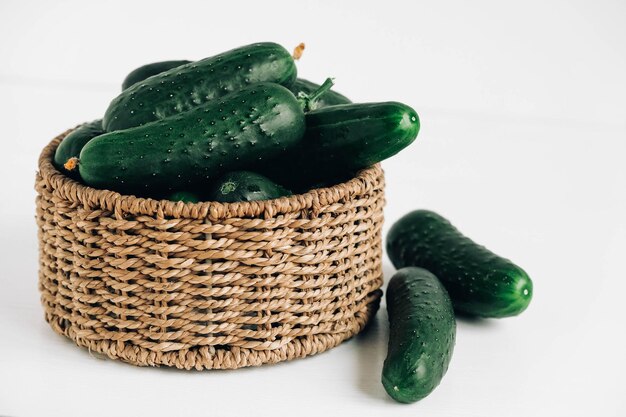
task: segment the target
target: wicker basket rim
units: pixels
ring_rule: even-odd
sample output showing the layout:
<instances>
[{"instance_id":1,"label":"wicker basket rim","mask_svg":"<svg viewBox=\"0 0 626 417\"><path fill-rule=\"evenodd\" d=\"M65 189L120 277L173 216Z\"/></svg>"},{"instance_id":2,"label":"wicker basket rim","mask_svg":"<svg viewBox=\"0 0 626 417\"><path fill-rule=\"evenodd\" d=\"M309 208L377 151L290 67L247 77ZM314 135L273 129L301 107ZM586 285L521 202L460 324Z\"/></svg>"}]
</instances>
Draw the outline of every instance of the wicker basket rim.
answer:
<instances>
[{"instance_id":1,"label":"wicker basket rim","mask_svg":"<svg viewBox=\"0 0 626 417\"><path fill-rule=\"evenodd\" d=\"M359 171L353 179L330 187L314 189L304 193L271 200L233 203L208 202L188 203L139 197L119 193L114 191L98 189L79 183L57 170L52 161L56 149L63 138L76 128L66 131L54 138L41 152L38 162L39 173L63 199L91 208L97 207L117 213L131 213L137 215L144 215L175 218L202 219L208 218L212 222L237 217L257 217L270 218L280 215L298 212L304 209L317 213L323 207L337 203L346 198L361 194L371 187L372 181L382 170L380 164Z\"/></svg>"}]
</instances>

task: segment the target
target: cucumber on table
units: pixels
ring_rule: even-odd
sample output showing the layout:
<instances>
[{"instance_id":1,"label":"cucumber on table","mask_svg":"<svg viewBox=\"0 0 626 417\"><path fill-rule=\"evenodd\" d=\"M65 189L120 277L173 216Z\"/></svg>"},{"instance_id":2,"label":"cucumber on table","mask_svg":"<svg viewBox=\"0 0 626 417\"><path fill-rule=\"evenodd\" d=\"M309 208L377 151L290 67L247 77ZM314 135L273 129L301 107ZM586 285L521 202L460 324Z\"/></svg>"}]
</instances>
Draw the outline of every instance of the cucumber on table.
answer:
<instances>
[{"instance_id":1,"label":"cucumber on table","mask_svg":"<svg viewBox=\"0 0 626 417\"><path fill-rule=\"evenodd\" d=\"M267 164L259 164L257 170L275 181L280 182L291 189L301 191L309 188L314 184L328 182L333 179L343 177L348 172L354 172L368 167L394 155L412 143L418 135L420 125L417 113L410 107L404 104L395 102L345 104L326 107L311 111L306 114L306 133L302 141L290 151L288 156Z\"/></svg>"},{"instance_id":2,"label":"cucumber on table","mask_svg":"<svg viewBox=\"0 0 626 417\"><path fill-rule=\"evenodd\" d=\"M393 225L387 236L387 252L394 266L398 268L413 266L425 268L437 276L446 288L452 300L455 310L461 313L474 316L498 318L517 315L526 309L532 299L533 283L525 271L510 261L500 257L461 234L451 223L436 213L425 210L416 210L404 216Z\"/></svg>"},{"instance_id":3,"label":"cucumber on table","mask_svg":"<svg viewBox=\"0 0 626 417\"><path fill-rule=\"evenodd\" d=\"M145 80L150 77L191 62L187 60L172 60L170 61L164 61L147 64L137 68L127 75L122 84L122 90L125 90L133 85Z\"/></svg>"},{"instance_id":4,"label":"cucumber on table","mask_svg":"<svg viewBox=\"0 0 626 417\"><path fill-rule=\"evenodd\" d=\"M256 173L247 171L235 171L225 175L215 182L208 194L208 201L229 202L252 201L261 200L268 200L290 195L290 191L272 181L266 177Z\"/></svg>"},{"instance_id":5,"label":"cucumber on table","mask_svg":"<svg viewBox=\"0 0 626 417\"><path fill-rule=\"evenodd\" d=\"M86 183L97 188L106 188L118 191L152 195L157 192L167 193L178 189L196 190L209 183L225 172L244 168L261 159L276 157L294 146L303 136L305 127L304 116L300 103L290 91L278 84L260 83L242 89L227 96L184 113L142 126L105 134L89 142L82 150L78 164L81 176Z\"/></svg>"},{"instance_id":6,"label":"cucumber on table","mask_svg":"<svg viewBox=\"0 0 626 417\"><path fill-rule=\"evenodd\" d=\"M74 169L72 165L64 166L73 158L77 158L86 143L95 137L105 133L102 127L102 119L98 119L90 122L85 123L74 130L63 139L55 151L54 160L55 166L61 171L76 179L78 178L78 171Z\"/></svg>"},{"instance_id":7,"label":"cucumber on table","mask_svg":"<svg viewBox=\"0 0 626 417\"><path fill-rule=\"evenodd\" d=\"M418 401L428 395L438 385L448 369L454 346L456 333L456 325L453 308L447 292L437 278L431 273L421 268L407 267L396 272L389 282L386 294L386 299L390 329L387 357L384 362L382 374L382 383L388 394L397 401L407 403Z\"/></svg>"},{"instance_id":8,"label":"cucumber on table","mask_svg":"<svg viewBox=\"0 0 626 417\"><path fill-rule=\"evenodd\" d=\"M242 47L208 58L176 67L151 77L126 89L111 102L104 116L103 127L109 132L138 126L188 111L250 85L262 82L270 82L290 86L296 78L297 71L292 56L282 47L274 43L258 43Z\"/></svg>"}]
</instances>

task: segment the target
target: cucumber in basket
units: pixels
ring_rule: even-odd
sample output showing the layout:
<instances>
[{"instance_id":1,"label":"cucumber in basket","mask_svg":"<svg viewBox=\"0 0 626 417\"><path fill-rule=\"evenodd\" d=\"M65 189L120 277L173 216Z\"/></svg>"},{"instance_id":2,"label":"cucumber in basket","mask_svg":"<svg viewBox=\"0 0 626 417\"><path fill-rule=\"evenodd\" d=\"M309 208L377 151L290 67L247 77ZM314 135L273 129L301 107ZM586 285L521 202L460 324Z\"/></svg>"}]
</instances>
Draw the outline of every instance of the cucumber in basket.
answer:
<instances>
[{"instance_id":1,"label":"cucumber in basket","mask_svg":"<svg viewBox=\"0 0 626 417\"><path fill-rule=\"evenodd\" d=\"M290 86L296 78L297 70L292 57L283 47L274 43L258 43L242 47L208 58L177 67L153 76L125 90L111 102L104 116L103 127L109 132L138 126L188 111L252 84L263 82L270 82Z\"/></svg>"},{"instance_id":2,"label":"cucumber in basket","mask_svg":"<svg viewBox=\"0 0 626 417\"><path fill-rule=\"evenodd\" d=\"M214 182L206 195L202 200L206 201L227 202L227 203L275 199L284 196L292 195L290 191L259 174L247 171L233 171L224 175ZM184 191L178 191L169 195L167 199L173 201L191 202L195 203L201 200L199 193Z\"/></svg>"},{"instance_id":3,"label":"cucumber in basket","mask_svg":"<svg viewBox=\"0 0 626 417\"><path fill-rule=\"evenodd\" d=\"M199 202L200 200L199 196L195 193L186 191L178 191L169 195L167 199L173 201L179 201L183 202L188 203L188 202L195 203Z\"/></svg>"},{"instance_id":4,"label":"cucumber in basket","mask_svg":"<svg viewBox=\"0 0 626 417\"><path fill-rule=\"evenodd\" d=\"M71 159L78 157L82 149L87 142L95 137L105 133L102 127L102 120L98 119L91 122L85 123L74 130L63 139L55 151L54 159L54 163L57 168L67 174L74 179L78 179L78 171L74 169L72 162L66 166Z\"/></svg>"},{"instance_id":5,"label":"cucumber in basket","mask_svg":"<svg viewBox=\"0 0 626 417\"><path fill-rule=\"evenodd\" d=\"M220 178L212 187L208 194L208 201L229 202L234 202L264 200L269 200L293 194L290 191L259 174L247 171L235 171L227 174Z\"/></svg>"},{"instance_id":6,"label":"cucumber in basket","mask_svg":"<svg viewBox=\"0 0 626 417\"><path fill-rule=\"evenodd\" d=\"M122 91L154 75L156 75L166 71L192 62L187 60L172 60L170 61L164 61L147 64L137 68L127 75L122 84Z\"/></svg>"},{"instance_id":7,"label":"cucumber in basket","mask_svg":"<svg viewBox=\"0 0 626 417\"><path fill-rule=\"evenodd\" d=\"M178 115L139 127L105 134L90 141L81 152L78 164L81 176L88 185L119 191L152 194L158 192L165 193L181 189L196 190L198 185L207 184L223 173L245 167L260 159L279 156L300 141L304 133L304 115L301 104L289 90L277 84L263 83L247 87L219 100Z\"/></svg>"},{"instance_id":8,"label":"cucumber in basket","mask_svg":"<svg viewBox=\"0 0 626 417\"><path fill-rule=\"evenodd\" d=\"M147 64L137 68L127 75L122 84L122 89L124 90L152 76L166 71L192 62L187 60L174 60L170 61L164 61ZM314 108L319 108L339 104L346 104L351 102L348 98L333 90L329 90L322 95L315 103ZM305 79L298 78L289 88L298 98L299 93L311 94L319 89L321 86Z\"/></svg>"},{"instance_id":9,"label":"cucumber in basket","mask_svg":"<svg viewBox=\"0 0 626 417\"><path fill-rule=\"evenodd\" d=\"M370 166L394 155L412 143L417 136L420 126L418 115L410 106L396 102L383 102L336 105L313 110L306 114L306 134L302 141L290 151L288 156L272 163L259 164L257 170L272 179L294 190L307 190L314 184L329 182L336 178L345 177L345 173L359 170Z\"/></svg>"},{"instance_id":10,"label":"cucumber in basket","mask_svg":"<svg viewBox=\"0 0 626 417\"><path fill-rule=\"evenodd\" d=\"M526 309L531 300L533 287L531 280L525 271L510 261L500 257L461 234L451 223L436 213L425 210L416 210L404 216L393 225L387 236L387 252L395 268L418 266L433 272L442 282L451 297L455 310L468 315L497 318L517 315Z\"/></svg>"}]
</instances>

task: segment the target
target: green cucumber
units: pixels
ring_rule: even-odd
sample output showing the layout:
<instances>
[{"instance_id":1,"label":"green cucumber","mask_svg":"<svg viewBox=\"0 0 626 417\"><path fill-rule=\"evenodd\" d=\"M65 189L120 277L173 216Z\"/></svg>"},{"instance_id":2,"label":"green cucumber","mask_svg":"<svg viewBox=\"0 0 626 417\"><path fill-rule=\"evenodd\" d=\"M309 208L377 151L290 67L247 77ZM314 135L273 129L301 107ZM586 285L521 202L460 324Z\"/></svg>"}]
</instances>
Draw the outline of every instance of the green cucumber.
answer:
<instances>
[{"instance_id":1,"label":"green cucumber","mask_svg":"<svg viewBox=\"0 0 626 417\"><path fill-rule=\"evenodd\" d=\"M322 94L313 104L312 102L311 110L334 105L352 103L349 99L341 94L333 90L329 90ZM317 91L321 86L308 80L298 78L289 89L298 97L302 93L310 95Z\"/></svg>"},{"instance_id":2,"label":"green cucumber","mask_svg":"<svg viewBox=\"0 0 626 417\"><path fill-rule=\"evenodd\" d=\"M388 394L397 401L404 403L412 403L425 397L437 387L448 369L454 347L456 332L456 325L453 308L447 292L437 278L431 273L421 268L407 267L396 272L389 282L386 293L386 301L389 319L390 329L387 357L384 362L382 374L382 383Z\"/></svg>"},{"instance_id":3,"label":"green cucumber","mask_svg":"<svg viewBox=\"0 0 626 417\"><path fill-rule=\"evenodd\" d=\"M436 213L425 210L416 210L404 216L393 225L387 236L387 252L395 268L418 266L433 272L442 282L451 297L455 310L466 315L497 318L517 315L526 309L532 299L533 283L525 271L510 261L496 255L484 247L477 244L462 234L448 221Z\"/></svg>"},{"instance_id":4,"label":"green cucumber","mask_svg":"<svg viewBox=\"0 0 626 417\"><path fill-rule=\"evenodd\" d=\"M145 80L150 77L191 62L187 60L173 60L171 61L164 61L147 64L137 68L128 74L122 84L122 90L125 90L133 85Z\"/></svg>"},{"instance_id":5,"label":"green cucumber","mask_svg":"<svg viewBox=\"0 0 626 417\"><path fill-rule=\"evenodd\" d=\"M173 201L178 201L196 203L200 201L199 197L196 193L185 191L178 191L169 195L167 199Z\"/></svg>"},{"instance_id":6,"label":"green cucumber","mask_svg":"<svg viewBox=\"0 0 626 417\"><path fill-rule=\"evenodd\" d=\"M420 125L417 113L409 106L395 102L348 104L331 106L310 111L306 115L306 134L302 141L290 152L289 156L280 160L258 166L255 170L292 189L300 191L310 188L313 184L329 182L336 178L344 177L346 172L354 172L370 166L394 155L412 143L418 135Z\"/></svg>"},{"instance_id":7,"label":"green cucumber","mask_svg":"<svg viewBox=\"0 0 626 417\"><path fill-rule=\"evenodd\" d=\"M67 135L61 142L55 151L54 160L54 164L60 171L64 172L73 178L78 179L78 171L72 165L64 166L70 159L78 157L83 146L89 141L95 137L105 133L102 127L102 120L99 119L83 124Z\"/></svg>"},{"instance_id":8,"label":"green cucumber","mask_svg":"<svg viewBox=\"0 0 626 417\"><path fill-rule=\"evenodd\" d=\"M208 201L229 202L268 200L290 195L290 191L279 185L262 175L247 171L235 171L227 174L220 178L213 186L209 192L208 197Z\"/></svg>"},{"instance_id":9,"label":"green cucumber","mask_svg":"<svg viewBox=\"0 0 626 417\"><path fill-rule=\"evenodd\" d=\"M80 153L79 168L81 176L87 184L99 188L107 188L118 191L152 195L158 191L163 192L183 189L198 190L225 172L241 169L260 159L275 157L284 153L302 139L305 130L304 114L300 103L290 91L278 84L260 83L245 88L216 101L175 116L138 127L104 134L89 142Z\"/></svg>"},{"instance_id":10,"label":"green cucumber","mask_svg":"<svg viewBox=\"0 0 626 417\"><path fill-rule=\"evenodd\" d=\"M147 64L137 68L127 75L122 84L122 89L124 90L152 76L166 71L192 62L187 60L174 60L170 61L164 61ZM313 109L334 105L351 103L350 99L335 91L329 90L318 99L314 104ZM291 85L290 90L298 97L300 93L311 94L318 90L320 85L304 79L299 78Z\"/></svg>"},{"instance_id":11,"label":"green cucumber","mask_svg":"<svg viewBox=\"0 0 626 417\"><path fill-rule=\"evenodd\" d=\"M219 55L177 67L153 76L125 90L110 103L103 120L103 127L109 132L138 126L185 112L212 101L250 85L262 82L270 82L290 86L296 78L296 66L289 52L279 45L272 43L257 43L228 51Z\"/></svg>"}]
</instances>

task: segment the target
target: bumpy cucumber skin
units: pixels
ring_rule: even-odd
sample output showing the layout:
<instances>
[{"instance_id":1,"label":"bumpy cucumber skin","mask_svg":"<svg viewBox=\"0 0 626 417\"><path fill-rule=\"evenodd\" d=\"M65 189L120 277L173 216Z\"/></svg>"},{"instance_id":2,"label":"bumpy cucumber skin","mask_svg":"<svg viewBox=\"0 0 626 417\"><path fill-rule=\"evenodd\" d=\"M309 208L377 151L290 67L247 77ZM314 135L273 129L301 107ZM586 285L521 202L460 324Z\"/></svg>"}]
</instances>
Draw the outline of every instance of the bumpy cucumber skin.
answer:
<instances>
[{"instance_id":1,"label":"bumpy cucumber skin","mask_svg":"<svg viewBox=\"0 0 626 417\"><path fill-rule=\"evenodd\" d=\"M425 210L416 210L404 216L393 225L387 236L387 252L395 267L417 266L427 269L436 275L446 288L452 300L455 310L463 314L488 318L498 318L518 315L528 307L532 297L533 283L525 271L510 261L496 255L484 247L477 244L462 234L448 221L436 213Z\"/></svg>"},{"instance_id":2,"label":"bumpy cucumber skin","mask_svg":"<svg viewBox=\"0 0 626 417\"><path fill-rule=\"evenodd\" d=\"M304 116L300 104L291 92L278 84L260 83L241 90L219 100L178 115L142 126L105 134L89 142L80 153L79 169L83 180L91 186L144 195L153 195L183 189L197 190L202 188L225 172L241 169L260 159L274 157L284 153L302 138L305 129Z\"/></svg>"},{"instance_id":3,"label":"bumpy cucumber skin","mask_svg":"<svg viewBox=\"0 0 626 417\"><path fill-rule=\"evenodd\" d=\"M311 111L306 114L306 133L302 141L289 153L289 157L274 163L261 165L255 170L293 190L302 191L315 184L331 182L335 178L345 177L345 173L354 172L370 166L394 155L412 143L417 137L420 126L418 114L411 107L397 102L383 102L335 105Z\"/></svg>"},{"instance_id":4,"label":"bumpy cucumber skin","mask_svg":"<svg viewBox=\"0 0 626 417\"><path fill-rule=\"evenodd\" d=\"M164 61L147 64L137 68L127 75L122 84L122 90L125 90L133 85L145 80L150 77L180 66L191 63L193 61L183 60L173 60L171 61ZM313 105L314 109L340 104L346 104L351 103L351 100L339 93L333 90L329 90L318 98ZM289 89L297 96L301 92L311 94L321 86L306 79L297 78Z\"/></svg>"},{"instance_id":5,"label":"bumpy cucumber skin","mask_svg":"<svg viewBox=\"0 0 626 417\"><path fill-rule=\"evenodd\" d=\"M307 133L305 139L302 143L306 150L314 152L311 156L328 161L332 165L340 165L347 169L356 170L370 166L394 155L412 143L417 137L420 126L419 118L415 110L404 104L396 102L384 102L380 103L364 103L330 106L309 112L306 117L307 127ZM305 152L299 157L303 160L311 158Z\"/></svg>"},{"instance_id":6,"label":"bumpy cucumber skin","mask_svg":"<svg viewBox=\"0 0 626 417\"><path fill-rule=\"evenodd\" d=\"M388 353L383 365L382 380L383 386L391 397L402 403L411 403L419 400L431 393L440 382L447 370L452 356L456 334L456 325L453 308L447 292L438 279L430 272L420 268L408 267L396 272L387 286L386 300L390 326Z\"/></svg>"},{"instance_id":7,"label":"bumpy cucumber skin","mask_svg":"<svg viewBox=\"0 0 626 417\"><path fill-rule=\"evenodd\" d=\"M54 157L54 163L57 168L58 169L73 178L78 178L78 171L68 171L64 168L64 164L72 157L78 157L82 149L86 143L95 137L105 133L102 127L102 119L98 119L81 125L65 137L56 149Z\"/></svg>"},{"instance_id":8,"label":"bumpy cucumber skin","mask_svg":"<svg viewBox=\"0 0 626 417\"><path fill-rule=\"evenodd\" d=\"M290 195L293 193L266 177L256 173L247 171L235 171L227 174L220 178L212 187L208 194L208 200L222 202L231 202L268 200Z\"/></svg>"},{"instance_id":9,"label":"bumpy cucumber skin","mask_svg":"<svg viewBox=\"0 0 626 417\"><path fill-rule=\"evenodd\" d=\"M147 64L137 68L128 74L122 84L122 90L125 90L133 85L150 77L180 66L183 65L188 64L192 61L184 60L172 60L170 61L164 61Z\"/></svg>"},{"instance_id":10,"label":"bumpy cucumber skin","mask_svg":"<svg viewBox=\"0 0 626 417\"><path fill-rule=\"evenodd\" d=\"M312 110L315 109L341 104L347 104L352 102L347 97L333 90L329 90L320 96L312 105ZM320 85L304 79L298 78L289 89L298 97L300 92L310 95L319 89Z\"/></svg>"},{"instance_id":11,"label":"bumpy cucumber skin","mask_svg":"<svg viewBox=\"0 0 626 417\"><path fill-rule=\"evenodd\" d=\"M296 78L297 70L292 57L282 46L272 43L258 43L239 48L205 59L180 66L151 77L125 90L110 103L103 120L103 127L110 132L138 126L188 111L250 85L263 82L270 82L290 86Z\"/></svg>"}]
</instances>

